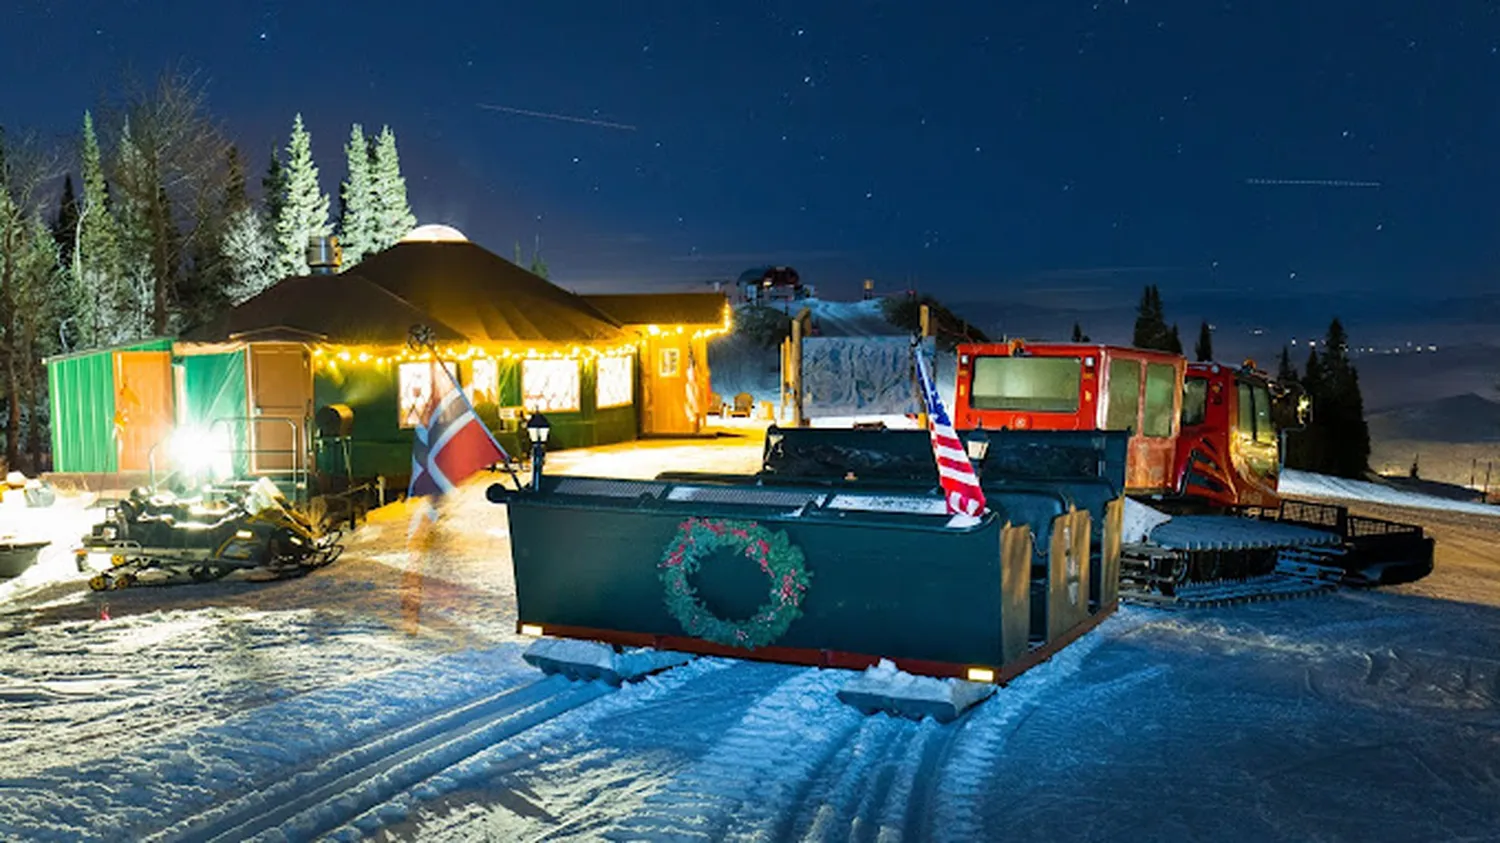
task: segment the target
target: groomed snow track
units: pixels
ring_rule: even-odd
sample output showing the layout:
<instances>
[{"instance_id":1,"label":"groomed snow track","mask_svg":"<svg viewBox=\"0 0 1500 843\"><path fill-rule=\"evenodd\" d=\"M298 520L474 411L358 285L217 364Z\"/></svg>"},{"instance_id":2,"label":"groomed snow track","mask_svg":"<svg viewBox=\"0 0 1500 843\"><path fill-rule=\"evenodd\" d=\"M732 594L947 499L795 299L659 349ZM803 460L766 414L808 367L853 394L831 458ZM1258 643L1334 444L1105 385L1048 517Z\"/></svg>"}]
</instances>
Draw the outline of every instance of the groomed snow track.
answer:
<instances>
[{"instance_id":1,"label":"groomed snow track","mask_svg":"<svg viewBox=\"0 0 1500 843\"><path fill-rule=\"evenodd\" d=\"M275 830L281 832L272 839L312 839L339 827L431 777L492 746L610 693L614 688L601 683L577 683L560 676L550 676L539 681L456 705L428 718L385 733L347 749L306 769L190 818L146 839L152 841L250 841Z\"/></svg>"}]
</instances>

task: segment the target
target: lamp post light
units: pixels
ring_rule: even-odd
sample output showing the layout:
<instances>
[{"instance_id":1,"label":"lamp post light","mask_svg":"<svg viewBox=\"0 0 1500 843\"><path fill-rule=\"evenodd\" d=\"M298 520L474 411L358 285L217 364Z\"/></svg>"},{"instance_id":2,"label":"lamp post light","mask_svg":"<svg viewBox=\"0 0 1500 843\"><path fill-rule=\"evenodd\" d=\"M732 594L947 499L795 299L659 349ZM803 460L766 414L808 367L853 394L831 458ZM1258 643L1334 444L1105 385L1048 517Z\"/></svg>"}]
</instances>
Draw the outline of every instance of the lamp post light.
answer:
<instances>
[{"instance_id":1,"label":"lamp post light","mask_svg":"<svg viewBox=\"0 0 1500 843\"><path fill-rule=\"evenodd\" d=\"M965 443L965 450L978 475L981 471L991 444L988 436L982 426L970 433Z\"/></svg>"},{"instance_id":2,"label":"lamp post light","mask_svg":"<svg viewBox=\"0 0 1500 843\"><path fill-rule=\"evenodd\" d=\"M532 414L528 419L526 425L526 432L532 447L532 489L535 493L540 491L546 450L546 444L550 434L550 423L542 413L538 412Z\"/></svg>"}]
</instances>

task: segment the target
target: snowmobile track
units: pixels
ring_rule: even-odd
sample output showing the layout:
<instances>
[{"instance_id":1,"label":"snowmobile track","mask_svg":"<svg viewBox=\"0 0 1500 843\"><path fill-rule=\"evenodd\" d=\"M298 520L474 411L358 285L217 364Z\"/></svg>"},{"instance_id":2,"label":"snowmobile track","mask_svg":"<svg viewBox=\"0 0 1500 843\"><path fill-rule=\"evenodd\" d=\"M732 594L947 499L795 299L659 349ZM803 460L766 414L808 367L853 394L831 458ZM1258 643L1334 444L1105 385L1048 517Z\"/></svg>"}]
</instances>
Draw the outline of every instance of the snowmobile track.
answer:
<instances>
[{"instance_id":1,"label":"snowmobile track","mask_svg":"<svg viewBox=\"0 0 1500 843\"><path fill-rule=\"evenodd\" d=\"M181 822L150 840L163 841L235 841L252 839L276 828L290 839L310 839L338 827L404 791L487 748L610 693L615 689L600 683L577 683L560 676L555 676L467 702L345 750L313 767Z\"/></svg>"}]
</instances>

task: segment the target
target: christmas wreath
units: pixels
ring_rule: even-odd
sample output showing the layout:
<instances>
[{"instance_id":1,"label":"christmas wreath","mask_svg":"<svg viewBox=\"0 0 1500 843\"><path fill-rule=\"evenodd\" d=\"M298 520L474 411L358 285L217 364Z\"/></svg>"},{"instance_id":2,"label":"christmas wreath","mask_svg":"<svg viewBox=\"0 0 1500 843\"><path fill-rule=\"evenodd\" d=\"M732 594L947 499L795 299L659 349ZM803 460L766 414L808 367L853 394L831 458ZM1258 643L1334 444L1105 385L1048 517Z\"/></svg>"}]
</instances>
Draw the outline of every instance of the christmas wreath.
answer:
<instances>
[{"instance_id":1,"label":"christmas wreath","mask_svg":"<svg viewBox=\"0 0 1500 843\"><path fill-rule=\"evenodd\" d=\"M668 610L690 635L710 642L749 649L767 645L780 638L802 613L800 606L809 584L810 574L805 570L803 554L782 531L772 532L754 522L690 518L680 524L676 537L668 546L659 565ZM731 621L715 616L704 604L689 581L704 557L719 549L727 549L755 561L770 580L769 600L745 621Z\"/></svg>"}]
</instances>

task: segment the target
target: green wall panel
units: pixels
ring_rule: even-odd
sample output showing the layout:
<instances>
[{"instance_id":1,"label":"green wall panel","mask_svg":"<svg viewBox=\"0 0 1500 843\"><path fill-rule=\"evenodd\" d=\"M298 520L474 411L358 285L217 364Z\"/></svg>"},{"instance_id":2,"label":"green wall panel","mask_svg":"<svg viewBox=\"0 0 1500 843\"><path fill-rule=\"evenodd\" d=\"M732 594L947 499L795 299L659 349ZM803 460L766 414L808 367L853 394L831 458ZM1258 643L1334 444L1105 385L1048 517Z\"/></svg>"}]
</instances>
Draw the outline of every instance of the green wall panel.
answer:
<instances>
[{"instance_id":1,"label":"green wall panel","mask_svg":"<svg viewBox=\"0 0 1500 843\"><path fill-rule=\"evenodd\" d=\"M118 456L113 432L114 402L113 351L99 351L52 360L47 366L51 411L51 431L54 470L60 472L110 473L116 471Z\"/></svg>"},{"instance_id":2,"label":"green wall panel","mask_svg":"<svg viewBox=\"0 0 1500 843\"><path fill-rule=\"evenodd\" d=\"M234 453L233 470L240 475L248 474L248 427L242 419L249 415L247 389L246 350L219 354L190 355L178 358L177 365L183 369L185 407L179 416L187 423L209 430L227 429Z\"/></svg>"}]
</instances>

